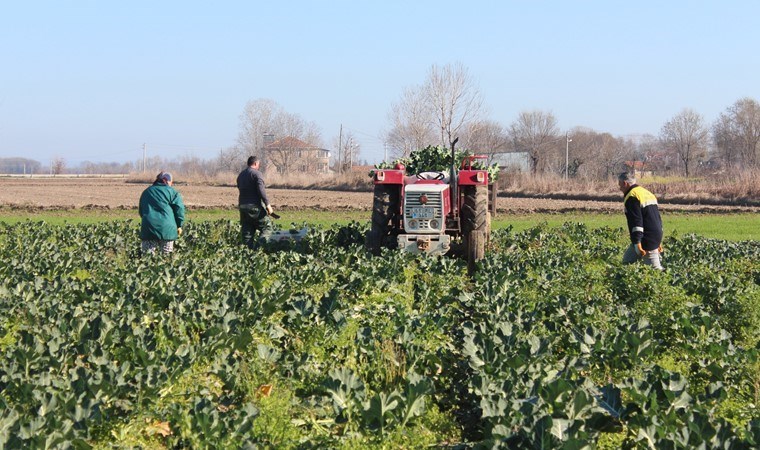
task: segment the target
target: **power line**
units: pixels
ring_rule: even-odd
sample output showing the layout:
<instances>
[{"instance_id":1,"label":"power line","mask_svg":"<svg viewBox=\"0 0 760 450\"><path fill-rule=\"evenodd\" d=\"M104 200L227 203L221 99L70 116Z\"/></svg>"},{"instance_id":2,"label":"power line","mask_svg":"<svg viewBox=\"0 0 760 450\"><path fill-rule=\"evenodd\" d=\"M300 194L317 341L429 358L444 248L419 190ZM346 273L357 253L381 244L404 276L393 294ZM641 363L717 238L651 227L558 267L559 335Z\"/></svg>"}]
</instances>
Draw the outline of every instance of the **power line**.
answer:
<instances>
[{"instance_id":1,"label":"power line","mask_svg":"<svg viewBox=\"0 0 760 450\"><path fill-rule=\"evenodd\" d=\"M346 127L348 131L365 136L378 143L383 143L386 141L383 139L379 136L368 133L352 128L350 128Z\"/></svg>"},{"instance_id":2,"label":"power line","mask_svg":"<svg viewBox=\"0 0 760 450\"><path fill-rule=\"evenodd\" d=\"M344 126L344 129L354 134L354 141L359 143L361 147L360 153L364 155L366 160L371 160L379 158L383 160L386 150L387 141L380 136L350 127Z\"/></svg>"}]
</instances>

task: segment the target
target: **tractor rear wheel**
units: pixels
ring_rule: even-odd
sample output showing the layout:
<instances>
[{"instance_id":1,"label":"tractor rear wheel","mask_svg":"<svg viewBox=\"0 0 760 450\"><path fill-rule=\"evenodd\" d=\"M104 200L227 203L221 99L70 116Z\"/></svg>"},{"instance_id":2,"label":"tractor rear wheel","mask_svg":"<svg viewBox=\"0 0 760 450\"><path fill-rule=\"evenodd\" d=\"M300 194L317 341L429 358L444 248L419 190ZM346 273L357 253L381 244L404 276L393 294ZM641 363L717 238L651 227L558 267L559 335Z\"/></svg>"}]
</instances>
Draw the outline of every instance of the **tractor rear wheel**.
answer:
<instances>
[{"instance_id":1,"label":"tractor rear wheel","mask_svg":"<svg viewBox=\"0 0 760 450\"><path fill-rule=\"evenodd\" d=\"M394 212L398 207L399 197L399 190L397 186L381 185L375 185L374 190L373 206L371 227L366 237L367 249L377 256L380 252L380 250L384 245L390 231L390 222L393 216Z\"/></svg>"},{"instance_id":2,"label":"tractor rear wheel","mask_svg":"<svg viewBox=\"0 0 760 450\"><path fill-rule=\"evenodd\" d=\"M473 231L465 236L465 244L467 260L468 274L472 275L475 271L477 261L479 261L484 258L485 254L486 240L486 236L485 231Z\"/></svg>"},{"instance_id":3,"label":"tractor rear wheel","mask_svg":"<svg viewBox=\"0 0 760 450\"><path fill-rule=\"evenodd\" d=\"M464 199L463 199L461 215L461 224L463 233L467 234L472 231L478 230L485 231L490 228L490 215L488 211L488 190L487 186L478 185L474 186L462 186Z\"/></svg>"},{"instance_id":4,"label":"tractor rear wheel","mask_svg":"<svg viewBox=\"0 0 760 450\"><path fill-rule=\"evenodd\" d=\"M468 270L471 274L474 271L475 263L484 257L486 244L490 237L490 214L488 210L488 186L480 185L474 186L462 186L463 197L461 212L461 222L463 237L468 264Z\"/></svg>"}]
</instances>

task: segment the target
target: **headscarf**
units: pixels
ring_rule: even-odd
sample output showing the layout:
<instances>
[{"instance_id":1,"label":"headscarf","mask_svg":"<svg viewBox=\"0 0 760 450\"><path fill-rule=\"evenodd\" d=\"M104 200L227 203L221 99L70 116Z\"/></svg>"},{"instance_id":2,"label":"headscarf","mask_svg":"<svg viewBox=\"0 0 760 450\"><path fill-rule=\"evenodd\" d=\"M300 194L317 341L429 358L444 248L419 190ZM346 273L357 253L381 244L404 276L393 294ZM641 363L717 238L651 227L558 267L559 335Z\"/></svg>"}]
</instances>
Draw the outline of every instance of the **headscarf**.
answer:
<instances>
[{"instance_id":1,"label":"headscarf","mask_svg":"<svg viewBox=\"0 0 760 450\"><path fill-rule=\"evenodd\" d=\"M171 173L161 171L157 176L154 182L154 184L159 183L163 184L167 184L173 180Z\"/></svg>"}]
</instances>

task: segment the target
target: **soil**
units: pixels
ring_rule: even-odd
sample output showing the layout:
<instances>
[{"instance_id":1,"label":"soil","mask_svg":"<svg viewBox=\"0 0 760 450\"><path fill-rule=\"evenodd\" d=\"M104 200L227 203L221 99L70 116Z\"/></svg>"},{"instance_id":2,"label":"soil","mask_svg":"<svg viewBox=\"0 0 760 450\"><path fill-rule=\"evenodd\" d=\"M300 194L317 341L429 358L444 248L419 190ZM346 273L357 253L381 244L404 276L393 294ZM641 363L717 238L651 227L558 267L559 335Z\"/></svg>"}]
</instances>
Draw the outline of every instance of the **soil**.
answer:
<instances>
[{"instance_id":1,"label":"soil","mask_svg":"<svg viewBox=\"0 0 760 450\"><path fill-rule=\"evenodd\" d=\"M131 209L137 208L140 194L150 185L130 182L124 179L98 178L0 178L0 206L15 209ZM370 211L372 203L372 193L322 190L269 189L267 194L276 210L294 210L311 209L332 211L355 210ZM618 212L622 211L621 200L611 202L608 197L600 201L588 199L519 198L499 196L497 208L499 212L524 213L555 213L575 211ZM237 203L237 190L233 185L221 186L179 183L174 186L181 194L187 208L234 208ZM685 204L661 203L660 208L665 211L704 212L760 212L760 207L748 206Z\"/></svg>"}]
</instances>

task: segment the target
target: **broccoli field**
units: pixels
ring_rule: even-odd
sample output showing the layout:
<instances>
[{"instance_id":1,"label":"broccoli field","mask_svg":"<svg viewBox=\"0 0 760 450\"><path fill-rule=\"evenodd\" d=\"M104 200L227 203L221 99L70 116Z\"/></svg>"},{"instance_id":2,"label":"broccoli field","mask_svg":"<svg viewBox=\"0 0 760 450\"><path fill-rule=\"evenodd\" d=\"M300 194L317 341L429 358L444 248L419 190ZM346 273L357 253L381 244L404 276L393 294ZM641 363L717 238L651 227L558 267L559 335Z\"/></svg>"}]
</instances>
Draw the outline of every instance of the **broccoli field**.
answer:
<instances>
[{"instance_id":1,"label":"broccoli field","mask_svg":"<svg viewBox=\"0 0 760 450\"><path fill-rule=\"evenodd\" d=\"M486 256L470 278L464 261L443 257L421 257L388 250L374 258L364 249L364 223L313 229L299 244L277 243L254 251L239 246L239 225L229 220L187 223L173 255L139 256L139 222L124 220L87 225L54 226L30 221L0 226L0 448L296 448L672 448L758 448L760 444L760 241L729 242L688 235L665 238L664 273L641 265L623 266L620 261L628 237L621 229L593 228L570 222L554 229L542 224L516 233L510 228L493 231Z\"/></svg>"}]
</instances>

